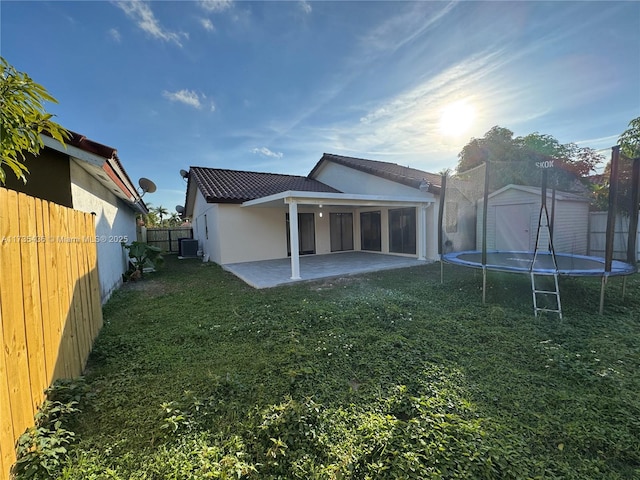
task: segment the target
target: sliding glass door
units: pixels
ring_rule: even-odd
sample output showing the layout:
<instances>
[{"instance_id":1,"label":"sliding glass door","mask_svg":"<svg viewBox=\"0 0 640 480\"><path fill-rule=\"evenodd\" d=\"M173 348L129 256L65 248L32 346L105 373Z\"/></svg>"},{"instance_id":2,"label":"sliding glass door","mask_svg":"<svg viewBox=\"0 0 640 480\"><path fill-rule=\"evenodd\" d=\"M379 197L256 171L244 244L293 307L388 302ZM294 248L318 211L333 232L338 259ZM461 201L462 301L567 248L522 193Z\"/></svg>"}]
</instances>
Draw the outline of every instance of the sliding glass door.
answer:
<instances>
[{"instance_id":1,"label":"sliding glass door","mask_svg":"<svg viewBox=\"0 0 640 480\"><path fill-rule=\"evenodd\" d=\"M352 213L330 213L330 232L331 252L353 250L354 246L353 241L353 217Z\"/></svg>"},{"instance_id":2,"label":"sliding glass door","mask_svg":"<svg viewBox=\"0 0 640 480\"><path fill-rule=\"evenodd\" d=\"M361 243L361 249L371 251L381 251L381 211L372 211L370 212L362 212L360 215Z\"/></svg>"},{"instance_id":3,"label":"sliding glass door","mask_svg":"<svg viewBox=\"0 0 640 480\"><path fill-rule=\"evenodd\" d=\"M298 228L299 250L299 255L311 254L315 254L315 234L314 213L298 213ZM286 227L287 249L287 255L291 256L290 233L290 220L288 212L286 215Z\"/></svg>"},{"instance_id":4,"label":"sliding glass door","mask_svg":"<svg viewBox=\"0 0 640 480\"><path fill-rule=\"evenodd\" d=\"M415 254L416 252L416 210L413 206L409 208L393 209L389 210L389 242L390 240L389 250L394 253Z\"/></svg>"}]
</instances>

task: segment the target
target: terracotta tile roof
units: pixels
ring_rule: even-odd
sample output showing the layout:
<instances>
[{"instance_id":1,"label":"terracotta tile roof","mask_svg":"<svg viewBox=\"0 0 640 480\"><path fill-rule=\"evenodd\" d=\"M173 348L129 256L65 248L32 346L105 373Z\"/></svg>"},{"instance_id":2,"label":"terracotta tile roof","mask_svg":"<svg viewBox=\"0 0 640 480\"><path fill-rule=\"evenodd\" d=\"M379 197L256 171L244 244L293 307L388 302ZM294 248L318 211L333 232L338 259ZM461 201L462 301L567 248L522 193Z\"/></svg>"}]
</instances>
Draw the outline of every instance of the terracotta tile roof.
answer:
<instances>
[{"instance_id":1,"label":"terracotta tile roof","mask_svg":"<svg viewBox=\"0 0 640 480\"><path fill-rule=\"evenodd\" d=\"M324 153L323 156L310 173L308 177L313 178L322 163L326 161L332 162L399 183L415 188L419 188L423 180L429 182L435 191L432 193L439 193L439 188L441 181L441 176L421 170L400 165L393 163L350 157L332 154Z\"/></svg>"},{"instance_id":2,"label":"terracotta tile roof","mask_svg":"<svg viewBox=\"0 0 640 480\"><path fill-rule=\"evenodd\" d=\"M88 152L93 153L101 157L108 159L116 157L117 159L117 150L112 147L104 145L89 139L85 136L74 131L68 130L70 138L64 142Z\"/></svg>"},{"instance_id":3,"label":"terracotta tile roof","mask_svg":"<svg viewBox=\"0 0 640 480\"><path fill-rule=\"evenodd\" d=\"M277 174L199 167L191 167L190 168L190 181L193 179L204 196L209 203L240 203L290 190L295 191L322 192L340 193L341 192L319 181L302 176Z\"/></svg>"}]
</instances>

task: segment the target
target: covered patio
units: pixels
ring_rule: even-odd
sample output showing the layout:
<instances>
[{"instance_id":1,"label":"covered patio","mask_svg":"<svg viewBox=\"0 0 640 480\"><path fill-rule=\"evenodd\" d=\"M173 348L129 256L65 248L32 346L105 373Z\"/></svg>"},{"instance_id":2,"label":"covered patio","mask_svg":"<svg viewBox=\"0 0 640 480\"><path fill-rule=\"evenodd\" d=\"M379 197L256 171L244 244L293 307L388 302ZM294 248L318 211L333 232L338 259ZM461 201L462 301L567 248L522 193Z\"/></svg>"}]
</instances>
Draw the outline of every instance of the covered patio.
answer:
<instances>
[{"instance_id":1,"label":"covered patio","mask_svg":"<svg viewBox=\"0 0 640 480\"><path fill-rule=\"evenodd\" d=\"M431 224L436 227L437 216L434 211L435 199L429 196L349 194L324 192L285 191L242 203L242 209L265 208L284 208L287 212L287 234L289 258L284 259L247 262L253 264L265 264L267 272L270 268L276 268L282 278L274 283L270 274L264 277L263 286L244 280L257 288L264 288L294 281L346 275L387 268L399 268L410 264L423 264L429 258L435 258L434 250L435 244L427 240L428 220L427 210L431 210ZM414 243L406 252L401 249L392 250L389 245L388 216L379 226L379 245L375 248L365 248L360 244L362 229L357 215L349 229L353 228L350 246L345 250L330 248L326 245L321 249L316 248L316 236L315 213L313 213L312 232L308 237L312 246L307 253L314 253L310 256L303 255L305 241L300 237L299 216L301 209L313 212L318 211L318 217L323 218L322 208L348 208L356 213L366 209L385 209L409 207L414 210L413 225L413 230L406 238L412 238ZM331 232L328 225L325 226L326 239L330 238ZM282 270L285 261L288 266L288 274ZM232 264L234 269L239 263L221 265L226 268ZM300 245L300 249L290 248L291 245ZM304 274L302 268L303 258L306 265ZM405 253L417 257L404 257ZM244 278L230 268L240 278ZM347 253L355 254L348 258Z\"/></svg>"},{"instance_id":2,"label":"covered patio","mask_svg":"<svg viewBox=\"0 0 640 480\"><path fill-rule=\"evenodd\" d=\"M320 255L308 255L300 256L300 278L293 279L291 273L291 260L287 258L250 262L235 263L222 265L224 269L232 273L254 288L260 289L273 287L297 282L340 277L382 270L404 268L425 265L427 261L411 257L356 251L350 251Z\"/></svg>"}]
</instances>

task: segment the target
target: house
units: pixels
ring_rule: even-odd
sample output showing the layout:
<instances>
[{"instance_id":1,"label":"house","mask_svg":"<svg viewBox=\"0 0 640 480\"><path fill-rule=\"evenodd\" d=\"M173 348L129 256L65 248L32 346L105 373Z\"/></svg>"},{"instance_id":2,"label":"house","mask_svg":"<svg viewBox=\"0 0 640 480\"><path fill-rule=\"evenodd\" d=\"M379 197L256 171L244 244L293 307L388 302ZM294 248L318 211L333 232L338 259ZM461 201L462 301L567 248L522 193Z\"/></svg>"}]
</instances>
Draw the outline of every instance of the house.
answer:
<instances>
[{"instance_id":1,"label":"house","mask_svg":"<svg viewBox=\"0 0 640 480\"><path fill-rule=\"evenodd\" d=\"M540 188L510 184L488 195L487 226L487 250L533 251L535 246L542 196ZM555 203L552 205L552 191L547 190L547 208L552 223L554 248L557 253L569 253L579 255L586 255L589 229L589 199L577 194L559 191L555 191ZM477 218L476 249L481 250L484 201L480 199L478 203ZM541 232L540 245L544 245L549 233L543 228Z\"/></svg>"},{"instance_id":2,"label":"house","mask_svg":"<svg viewBox=\"0 0 640 480\"><path fill-rule=\"evenodd\" d=\"M29 171L27 184L8 174L5 187L77 210L95 214L96 236L99 275L102 303L106 301L122 281L122 275L127 269L128 259L121 245L122 241L129 243L136 240L136 214L148 212L147 208L118 158L116 149L93 141L75 132L70 132L71 136L64 145L47 135L42 136L45 146L37 157L28 154L25 163Z\"/></svg>"},{"instance_id":3,"label":"house","mask_svg":"<svg viewBox=\"0 0 640 480\"><path fill-rule=\"evenodd\" d=\"M325 153L307 176L299 176L199 167L189 167L184 216L192 218L194 237L204 258L222 265L233 263L285 258L291 257L291 279L304 278L304 272L300 272L299 256L311 254L322 255L348 251L364 251L409 256L423 260L437 259L438 201L440 176L396 164Z\"/></svg>"}]
</instances>

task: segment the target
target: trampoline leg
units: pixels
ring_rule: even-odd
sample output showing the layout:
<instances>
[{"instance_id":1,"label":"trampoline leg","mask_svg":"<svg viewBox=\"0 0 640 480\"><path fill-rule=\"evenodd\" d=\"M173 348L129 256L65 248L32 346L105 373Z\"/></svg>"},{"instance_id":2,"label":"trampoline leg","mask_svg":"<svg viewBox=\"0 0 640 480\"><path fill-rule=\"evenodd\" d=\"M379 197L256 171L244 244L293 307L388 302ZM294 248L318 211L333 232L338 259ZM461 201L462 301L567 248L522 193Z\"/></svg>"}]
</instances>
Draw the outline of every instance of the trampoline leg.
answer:
<instances>
[{"instance_id":1,"label":"trampoline leg","mask_svg":"<svg viewBox=\"0 0 640 480\"><path fill-rule=\"evenodd\" d=\"M602 276L601 287L600 297L599 314L603 316L604 306L605 289L607 282L607 276Z\"/></svg>"},{"instance_id":2,"label":"trampoline leg","mask_svg":"<svg viewBox=\"0 0 640 480\"><path fill-rule=\"evenodd\" d=\"M483 306L486 302L486 269L484 266L482 270L483 274L483 279L482 296L482 300Z\"/></svg>"},{"instance_id":3,"label":"trampoline leg","mask_svg":"<svg viewBox=\"0 0 640 480\"><path fill-rule=\"evenodd\" d=\"M626 294L626 282L627 278L625 275L623 278L622 294L622 298L624 299Z\"/></svg>"},{"instance_id":4,"label":"trampoline leg","mask_svg":"<svg viewBox=\"0 0 640 480\"><path fill-rule=\"evenodd\" d=\"M443 281L443 272L444 274L443 266L443 262L441 258L440 262L441 278L441 284L445 283Z\"/></svg>"}]
</instances>

